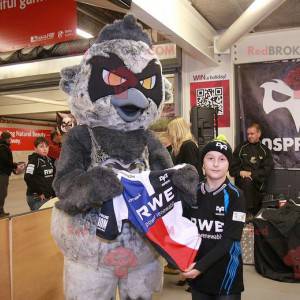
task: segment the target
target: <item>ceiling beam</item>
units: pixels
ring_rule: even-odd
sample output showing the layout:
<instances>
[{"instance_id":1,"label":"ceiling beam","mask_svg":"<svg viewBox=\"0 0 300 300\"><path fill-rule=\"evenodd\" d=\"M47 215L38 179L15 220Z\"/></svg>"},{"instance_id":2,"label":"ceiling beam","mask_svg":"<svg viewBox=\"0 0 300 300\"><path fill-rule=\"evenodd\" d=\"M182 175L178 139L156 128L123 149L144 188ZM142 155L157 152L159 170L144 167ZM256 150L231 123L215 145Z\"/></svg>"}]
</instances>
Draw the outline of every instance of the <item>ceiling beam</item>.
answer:
<instances>
[{"instance_id":1,"label":"ceiling beam","mask_svg":"<svg viewBox=\"0 0 300 300\"><path fill-rule=\"evenodd\" d=\"M29 114L38 113L44 113L62 111L69 111L69 107L67 105L65 106L58 106L49 104L35 103L33 104L9 105L1 106L0 107L0 115L3 116L13 115L20 114L24 114L31 113Z\"/></svg>"},{"instance_id":2,"label":"ceiling beam","mask_svg":"<svg viewBox=\"0 0 300 300\"><path fill-rule=\"evenodd\" d=\"M67 102L65 101L61 101L45 99L34 97L22 95L5 95L4 97L13 99L29 101L40 103L52 104L54 105L63 106L67 106Z\"/></svg>"},{"instance_id":3,"label":"ceiling beam","mask_svg":"<svg viewBox=\"0 0 300 300\"><path fill-rule=\"evenodd\" d=\"M121 13L125 13L129 10L123 8L119 6L114 4L108 0L77 0L77 2L81 3L85 3L90 5L99 7L113 11L119 12Z\"/></svg>"},{"instance_id":4,"label":"ceiling beam","mask_svg":"<svg viewBox=\"0 0 300 300\"><path fill-rule=\"evenodd\" d=\"M216 66L217 64L214 58L213 46L214 36L218 34L213 28L194 8L188 0L154 0L150 1L140 0L132 0L130 12L134 14L137 18L143 21L147 25L161 33L169 39L174 42L193 57L200 60L210 66Z\"/></svg>"},{"instance_id":5,"label":"ceiling beam","mask_svg":"<svg viewBox=\"0 0 300 300\"><path fill-rule=\"evenodd\" d=\"M267 17L276 9L287 0L257 0L252 3L234 23L219 37L215 41L216 52L222 52L228 49L244 35L248 33L257 25L263 20Z\"/></svg>"},{"instance_id":6,"label":"ceiling beam","mask_svg":"<svg viewBox=\"0 0 300 300\"><path fill-rule=\"evenodd\" d=\"M109 21L108 19L104 20L104 18L96 12L92 9L83 4L79 3L78 3L77 7L77 11L81 12L82 13L95 21L99 24L102 24L102 27L108 23Z\"/></svg>"}]
</instances>

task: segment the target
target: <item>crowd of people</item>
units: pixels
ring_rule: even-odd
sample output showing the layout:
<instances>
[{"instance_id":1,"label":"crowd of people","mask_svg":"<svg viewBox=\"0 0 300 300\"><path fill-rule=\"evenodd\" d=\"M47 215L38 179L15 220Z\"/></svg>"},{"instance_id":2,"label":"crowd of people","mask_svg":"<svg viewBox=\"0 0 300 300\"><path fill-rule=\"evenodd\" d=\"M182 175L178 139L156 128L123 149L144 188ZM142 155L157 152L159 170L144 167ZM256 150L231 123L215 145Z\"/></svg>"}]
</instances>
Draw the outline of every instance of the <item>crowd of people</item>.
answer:
<instances>
[{"instance_id":1,"label":"crowd of people","mask_svg":"<svg viewBox=\"0 0 300 300\"><path fill-rule=\"evenodd\" d=\"M261 132L260 126L255 123L250 125L247 130L247 140L237 147L234 152L224 136L220 136L206 144L201 152L191 132L190 125L182 118L177 118L168 123L166 132L161 136L161 141L168 150L175 165L185 163L193 165L198 172L200 179L196 206L184 209L184 216L190 219L197 224L198 230L202 238L202 242L195 262L187 269L181 273L180 282L185 284L188 280L193 299L230 299L234 300L240 299L243 288L243 278L240 241L246 218L252 217L259 211L268 178L273 167L273 162L270 150L260 142ZM61 136L56 132L52 133L50 142L43 137L38 137L34 142L34 152L28 156L26 167L13 162L13 158L10 146L11 136L9 132L2 132L0 142L0 218L10 215L4 209L4 202L7 195L7 189L11 173L24 172L24 179L27 186L26 199L31 210L36 210L55 195L52 184L55 174L55 162L59 157L61 145ZM235 179L236 188L229 179L228 173ZM167 266L174 271L174 266Z\"/></svg>"}]
</instances>

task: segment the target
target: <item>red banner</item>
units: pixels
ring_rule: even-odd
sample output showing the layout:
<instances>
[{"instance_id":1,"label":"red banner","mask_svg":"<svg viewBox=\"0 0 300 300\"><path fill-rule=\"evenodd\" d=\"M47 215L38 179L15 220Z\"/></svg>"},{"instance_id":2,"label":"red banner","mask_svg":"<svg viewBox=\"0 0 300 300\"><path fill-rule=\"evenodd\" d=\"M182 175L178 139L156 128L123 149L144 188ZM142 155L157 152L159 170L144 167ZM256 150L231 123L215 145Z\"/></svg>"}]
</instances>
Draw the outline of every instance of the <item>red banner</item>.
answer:
<instances>
[{"instance_id":1,"label":"red banner","mask_svg":"<svg viewBox=\"0 0 300 300\"><path fill-rule=\"evenodd\" d=\"M190 84L190 99L191 107L197 106L204 107L211 107L217 109L218 113L218 127L230 127L230 115L229 92L229 80L218 80L220 81L215 81L195 82Z\"/></svg>"},{"instance_id":2,"label":"red banner","mask_svg":"<svg viewBox=\"0 0 300 300\"><path fill-rule=\"evenodd\" d=\"M29 48L41 45L53 44L76 38L77 17L76 12L76 0L0 0L0 52L4 52L16 50L23 48Z\"/></svg>"},{"instance_id":3,"label":"red banner","mask_svg":"<svg viewBox=\"0 0 300 300\"><path fill-rule=\"evenodd\" d=\"M11 150L14 151L29 151L34 150L34 141L37 137L42 136L46 138L46 139L50 141L50 135L52 130L43 130L27 128L21 128L1 127L0 130L0 134L4 131L9 131L12 137L11 140Z\"/></svg>"}]
</instances>

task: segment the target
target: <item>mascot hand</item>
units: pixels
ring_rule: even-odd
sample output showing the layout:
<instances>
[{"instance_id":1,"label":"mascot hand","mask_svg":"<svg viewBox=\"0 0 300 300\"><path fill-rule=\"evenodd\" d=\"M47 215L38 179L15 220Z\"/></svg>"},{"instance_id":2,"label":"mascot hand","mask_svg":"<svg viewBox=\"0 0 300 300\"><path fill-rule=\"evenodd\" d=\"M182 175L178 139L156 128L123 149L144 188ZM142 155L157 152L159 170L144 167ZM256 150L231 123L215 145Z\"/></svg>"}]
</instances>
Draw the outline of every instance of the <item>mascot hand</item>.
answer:
<instances>
[{"instance_id":1,"label":"mascot hand","mask_svg":"<svg viewBox=\"0 0 300 300\"><path fill-rule=\"evenodd\" d=\"M59 194L60 201L56 203L56 207L72 215L82 212L85 212L92 208L96 208L101 207L102 203L111 199L116 196L120 195L123 191L123 187L114 172L109 169L101 167L96 167L75 178L73 178L72 183L65 187L65 192Z\"/></svg>"},{"instance_id":2,"label":"mascot hand","mask_svg":"<svg viewBox=\"0 0 300 300\"><path fill-rule=\"evenodd\" d=\"M172 176L172 181L174 185L178 188L182 201L186 202L189 206L192 206L196 204L197 193L197 189L199 182L199 176L197 171L195 167L191 165L187 164L187 165L180 169L176 170Z\"/></svg>"}]
</instances>

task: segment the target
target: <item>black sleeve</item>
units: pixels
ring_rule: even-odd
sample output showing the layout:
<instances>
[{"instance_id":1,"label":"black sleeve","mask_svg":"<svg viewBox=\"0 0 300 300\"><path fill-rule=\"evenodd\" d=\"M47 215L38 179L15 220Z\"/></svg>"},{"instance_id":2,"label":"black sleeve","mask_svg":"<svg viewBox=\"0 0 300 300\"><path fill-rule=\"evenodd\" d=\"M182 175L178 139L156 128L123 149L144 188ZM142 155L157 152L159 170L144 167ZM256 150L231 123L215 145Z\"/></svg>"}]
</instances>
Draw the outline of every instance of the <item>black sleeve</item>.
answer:
<instances>
[{"instance_id":1,"label":"black sleeve","mask_svg":"<svg viewBox=\"0 0 300 300\"><path fill-rule=\"evenodd\" d=\"M274 164L272 154L270 150L266 147L264 147L265 152L266 150L266 155L264 159L262 161L259 168L255 170L252 171L252 178L257 181L262 183L263 182L267 179L271 172L273 168Z\"/></svg>"},{"instance_id":2,"label":"black sleeve","mask_svg":"<svg viewBox=\"0 0 300 300\"><path fill-rule=\"evenodd\" d=\"M241 176L240 175L240 171L242 170L240 157L239 155L241 148L241 146L239 146L234 150L232 159L231 161L229 170L230 176L235 177Z\"/></svg>"},{"instance_id":3,"label":"black sleeve","mask_svg":"<svg viewBox=\"0 0 300 300\"><path fill-rule=\"evenodd\" d=\"M198 147L193 141L189 141L189 142L183 144L180 149L179 153L176 158L176 164L182 163L186 163L194 166L196 169L199 175L200 180L203 180L204 176L203 177L202 167L200 164L200 152Z\"/></svg>"},{"instance_id":4,"label":"black sleeve","mask_svg":"<svg viewBox=\"0 0 300 300\"><path fill-rule=\"evenodd\" d=\"M13 163L12 155L10 151L7 146L1 145L0 146L0 164L5 168L12 169L16 168L15 167Z\"/></svg>"},{"instance_id":5,"label":"black sleeve","mask_svg":"<svg viewBox=\"0 0 300 300\"><path fill-rule=\"evenodd\" d=\"M34 191L39 195L43 194L43 191L41 183L41 179L38 175L38 161L34 158L30 157L27 164L24 176L24 179L27 185L30 189L30 190Z\"/></svg>"},{"instance_id":6,"label":"black sleeve","mask_svg":"<svg viewBox=\"0 0 300 300\"><path fill-rule=\"evenodd\" d=\"M195 268L201 272L205 272L209 268L217 261L221 258L227 254L231 246L234 241L240 241L246 217L245 209L245 200L242 192L234 187L237 190L227 194L230 198L229 207L227 212L225 212L225 218L223 236L222 240L216 243L215 247L204 256L200 260L196 262Z\"/></svg>"},{"instance_id":7,"label":"black sleeve","mask_svg":"<svg viewBox=\"0 0 300 300\"><path fill-rule=\"evenodd\" d=\"M224 238L223 239L219 241L217 245L206 255L200 260L196 262L196 264L194 268L203 273L217 262L217 261L228 253L234 241L235 240Z\"/></svg>"}]
</instances>

